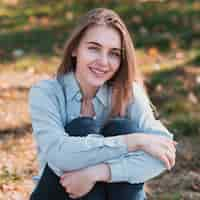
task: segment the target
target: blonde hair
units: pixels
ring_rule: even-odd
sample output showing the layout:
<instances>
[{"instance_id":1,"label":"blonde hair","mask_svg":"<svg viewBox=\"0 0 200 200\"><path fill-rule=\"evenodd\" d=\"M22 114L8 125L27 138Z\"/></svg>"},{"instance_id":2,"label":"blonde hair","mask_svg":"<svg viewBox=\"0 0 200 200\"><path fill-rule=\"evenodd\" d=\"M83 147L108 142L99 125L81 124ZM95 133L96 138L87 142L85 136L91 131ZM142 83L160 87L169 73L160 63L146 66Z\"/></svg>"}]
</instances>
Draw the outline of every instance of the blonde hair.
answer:
<instances>
[{"instance_id":1,"label":"blonde hair","mask_svg":"<svg viewBox=\"0 0 200 200\"><path fill-rule=\"evenodd\" d=\"M74 57L72 57L72 51L77 45L87 29L94 25L105 25L110 26L117 30L120 34L122 42L122 50L121 63L119 69L113 77L108 81L108 85L112 86L112 98L111 111L110 116L124 116L125 114L128 103L133 99L133 91L132 89L134 80L141 82L143 85L143 79L141 74L136 66L136 61L135 50L129 33L124 23L118 14L113 11L109 9L103 8L97 8L92 10L91 10L82 17L81 17L79 22L72 32L71 35L66 42L64 50L64 55L61 63L58 69L56 74L57 78L62 75L71 71L75 71L76 61Z\"/></svg>"}]
</instances>

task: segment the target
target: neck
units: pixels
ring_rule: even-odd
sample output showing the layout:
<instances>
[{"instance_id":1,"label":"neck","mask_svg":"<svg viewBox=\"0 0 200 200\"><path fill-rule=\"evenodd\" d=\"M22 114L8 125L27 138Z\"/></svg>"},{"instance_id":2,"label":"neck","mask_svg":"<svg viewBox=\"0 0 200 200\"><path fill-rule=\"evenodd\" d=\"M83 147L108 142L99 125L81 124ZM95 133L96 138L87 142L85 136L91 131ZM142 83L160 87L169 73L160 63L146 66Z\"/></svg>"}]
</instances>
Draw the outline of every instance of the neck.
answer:
<instances>
[{"instance_id":1,"label":"neck","mask_svg":"<svg viewBox=\"0 0 200 200\"><path fill-rule=\"evenodd\" d=\"M75 75L77 82L79 85L83 98L88 99L92 99L95 95L98 88L94 87L92 87L84 83L83 84L83 80L82 82L81 80L75 73Z\"/></svg>"}]
</instances>

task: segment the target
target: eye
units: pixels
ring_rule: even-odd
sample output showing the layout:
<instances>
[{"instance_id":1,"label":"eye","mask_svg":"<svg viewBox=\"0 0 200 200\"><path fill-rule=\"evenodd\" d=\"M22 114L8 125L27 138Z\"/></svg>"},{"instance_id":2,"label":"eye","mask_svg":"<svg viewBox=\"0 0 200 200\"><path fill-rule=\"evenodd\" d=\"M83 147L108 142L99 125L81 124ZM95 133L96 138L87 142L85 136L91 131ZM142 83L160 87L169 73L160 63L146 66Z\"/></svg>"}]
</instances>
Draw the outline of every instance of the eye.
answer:
<instances>
[{"instance_id":1,"label":"eye","mask_svg":"<svg viewBox=\"0 0 200 200\"><path fill-rule=\"evenodd\" d=\"M120 53L116 52L111 52L111 55L118 58L119 56L120 58Z\"/></svg>"},{"instance_id":2,"label":"eye","mask_svg":"<svg viewBox=\"0 0 200 200\"><path fill-rule=\"evenodd\" d=\"M92 50L97 51L98 49L98 47L92 46L88 47L89 50Z\"/></svg>"}]
</instances>

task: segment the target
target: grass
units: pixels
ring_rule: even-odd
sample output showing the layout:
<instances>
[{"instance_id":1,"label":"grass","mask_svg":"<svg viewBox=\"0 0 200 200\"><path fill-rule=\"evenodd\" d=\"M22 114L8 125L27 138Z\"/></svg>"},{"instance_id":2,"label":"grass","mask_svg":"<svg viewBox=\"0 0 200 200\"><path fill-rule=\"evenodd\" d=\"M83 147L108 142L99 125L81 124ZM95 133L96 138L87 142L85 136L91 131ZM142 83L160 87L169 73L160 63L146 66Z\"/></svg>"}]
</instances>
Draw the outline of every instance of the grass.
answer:
<instances>
[{"instance_id":1,"label":"grass","mask_svg":"<svg viewBox=\"0 0 200 200\"><path fill-rule=\"evenodd\" d=\"M116 10L125 21L132 35L137 48L144 48L155 46L161 50L165 51L169 51L172 45L176 45L182 48L190 48L198 42L199 32L200 7L197 1L190 1L172 2L154 3L150 2L142 3L132 3L128 1L124 4L113 1L105 1L108 3L103 5L101 1L85 1L81 4L76 1L71 1L71 3L67 3L63 0L56 2L51 0L47 2L43 0L34 1L30 0L25 1L21 0L16 6L9 6L2 1L0 9L0 21L1 25L0 44L0 49L4 50L9 56L14 48L20 48L29 53L33 51L43 54L54 54L54 45L62 46L69 32L80 15L93 8L104 6Z\"/></svg>"},{"instance_id":2,"label":"grass","mask_svg":"<svg viewBox=\"0 0 200 200\"><path fill-rule=\"evenodd\" d=\"M183 59L181 64L177 64L169 66L163 67L158 71L151 72L149 82L150 87L151 97L161 115L161 118L166 118L167 122L169 128L175 135L196 136L200 135L200 119L199 115L200 111L200 107L198 106L200 98L200 84L196 81L200 74L198 59L199 59L199 51L196 51L196 55L194 52L187 58Z\"/></svg>"},{"instance_id":3,"label":"grass","mask_svg":"<svg viewBox=\"0 0 200 200\"><path fill-rule=\"evenodd\" d=\"M200 135L200 118L189 116L191 115L185 116L186 115L182 115L178 117L177 115L176 119L172 122L171 127L171 129L174 130L175 133L181 134L187 136L189 136Z\"/></svg>"},{"instance_id":4,"label":"grass","mask_svg":"<svg viewBox=\"0 0 200 200\"><path fill-rule=\"evenodd\" d=\"M182 198L181 194L178 192L174 193L169 193L163 194L161 198L158 197L158 200L181 200Z\"/></svg>"}]
</instances>

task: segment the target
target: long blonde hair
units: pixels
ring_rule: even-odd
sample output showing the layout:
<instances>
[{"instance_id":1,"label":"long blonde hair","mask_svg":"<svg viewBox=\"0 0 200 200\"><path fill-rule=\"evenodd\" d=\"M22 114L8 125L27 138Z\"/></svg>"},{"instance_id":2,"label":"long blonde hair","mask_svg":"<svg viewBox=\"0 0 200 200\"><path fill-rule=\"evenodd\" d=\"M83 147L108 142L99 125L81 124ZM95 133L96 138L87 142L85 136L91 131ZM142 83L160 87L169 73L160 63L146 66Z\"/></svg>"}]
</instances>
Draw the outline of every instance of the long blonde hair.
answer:
<instances>
[{"instance_id":1,"label":"long blonde hair","mask_svg":"<svg viewBox=\"0 0 200 200\"><path fill-rule=\"evenodd\" d=\"M108 81L108 85L112 86L112 98L111 111L110 116L124 116L125 114L128 103L133 99L133 92L132 88L134 80L141 82L143 85L143 80L142 76L140 72L136 66L136 61L135 50L129 33L124 23L117 13L109 9L103 8L97 8L92 10L91 10L82 17L81 17L79 22L72 32L71 35L66 42L64 50L64 55L61 63L56 73L57 78L62 75L67 73L71 71L75 71L76 61L74 57L72 57L72 52L79 42L81 38L87 29L93 25L97 25L102 24L110 26L116 29L120 33L122 45L122 50L121 63L119 69L116 74L112 78L112 79Z\"/></svg>"}]
</instances>

